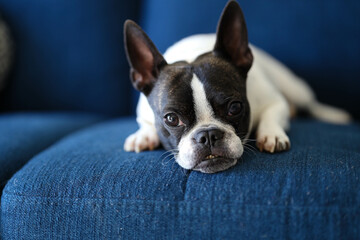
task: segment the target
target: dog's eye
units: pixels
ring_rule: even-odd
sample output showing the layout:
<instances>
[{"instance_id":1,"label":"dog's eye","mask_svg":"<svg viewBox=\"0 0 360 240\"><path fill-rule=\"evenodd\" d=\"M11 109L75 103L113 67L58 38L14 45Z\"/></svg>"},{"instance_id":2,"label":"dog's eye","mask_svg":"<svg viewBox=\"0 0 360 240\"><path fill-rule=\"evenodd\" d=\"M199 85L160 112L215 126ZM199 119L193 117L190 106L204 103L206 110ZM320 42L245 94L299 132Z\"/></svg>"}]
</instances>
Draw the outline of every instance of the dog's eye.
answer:
<instances>
[{"instance_id":1,"label":"dog's eye","mask_svg":"<svg viewBox=\"0 0 360 240\"><path fill-rule=\"evenodd\" d=\"M169 113L164 116L164 120L167 125L171 127L176 127L184 124L182 122L179 118L175 113Z\"/></svg>"},{"instance_id":2,"label":"dog's eye","mask_svg":"<svg viewBox=\"0 0 360 240\"><path fill-rule=\"evenodd\" d=\"M242 109L242 105L241 102L234 102L232 103L231 103L228 109L228 116L235 116L241 113Z\"/></svg>"}]
</instances>

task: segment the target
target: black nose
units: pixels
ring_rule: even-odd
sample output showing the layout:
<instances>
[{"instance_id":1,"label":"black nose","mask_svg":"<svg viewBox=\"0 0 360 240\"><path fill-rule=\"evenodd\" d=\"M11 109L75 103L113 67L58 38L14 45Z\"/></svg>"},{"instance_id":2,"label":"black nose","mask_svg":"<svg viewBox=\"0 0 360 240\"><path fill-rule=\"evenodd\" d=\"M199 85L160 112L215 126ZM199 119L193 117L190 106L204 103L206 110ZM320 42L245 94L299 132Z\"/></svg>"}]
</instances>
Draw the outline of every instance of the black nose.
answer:
<instances>
[{"instance_id":1,"label":"black nose","mask_svg":"<svg viewBox=\"0 0 360 240\"><path fill-rule=\"evenodd\" d=\"M202 130L195 134L195 139L197 143L209 146L214 146L217 141L223 139L224 133L224 132L218 129L211 129L207 130Z\"/></svg>"}]
</instances>

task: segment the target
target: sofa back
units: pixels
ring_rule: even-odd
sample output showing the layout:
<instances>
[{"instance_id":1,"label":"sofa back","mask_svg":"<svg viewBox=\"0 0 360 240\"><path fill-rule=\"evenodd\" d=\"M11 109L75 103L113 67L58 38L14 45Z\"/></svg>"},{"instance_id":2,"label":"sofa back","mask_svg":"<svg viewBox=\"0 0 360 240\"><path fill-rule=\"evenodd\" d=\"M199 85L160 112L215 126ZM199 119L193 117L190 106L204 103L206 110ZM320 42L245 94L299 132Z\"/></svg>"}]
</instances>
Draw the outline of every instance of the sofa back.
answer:
<instances>
[{"instance_id":1,"label":"sofa back","mask_svg":"<svg viewBox=\"0 0 360 240\"><path fill-rule=\"evenodd\" d=\"M3 110L67 110L92 112L109 115L128 115L131 111L131 101L132 89L129 79L129 69L123 49L123 24L126 18L137 19L140 1L98 0L9 0L0 0L0 11L10 26L14 38L16 50L15 62L8 87L5 91L0 101Z\"/></svg>"},{"instance_id":2,"label":"sofa back","mask_svg":"<svg viewBox=\"0 0 360 240\"><path fill-rule=\"evenodd\" d=\"M359 92L360 86L360 0L319 0L313 1L291 0L237 0L242 8L248 25L249 41L267 51L290 67L293 71L305 79L315 91L319 100L349 110L355 117L360 118L360 96ZM181 38L196 33L204 33L215 32L218 19L227 0L213 0L201 1L185 0L179 1L145 0L141 21L143 27L161 51Z\"/></svg>"},{"instance_id":3,"label":"sofa back","mask_svg":"<svg viewBox=\"0 0 360 240\"><path fill-rule=\"evenodd\" d=\"M162 52L177 40L192 34L215 32L218 19L227 0L184 0L180 1L150 0L121 1L117 0L78 0L74 1L56 0L0 0L0 9L12 29L16 45L16 60L10 84L0 99L1 110L70 110L94 112L110 115L126 115L133 112L137 94L133 91L128 75L129 70L123 48L123 23L126 18L138 21ZM239 0L247 21L250 41L269 52L287 65L310 84L316 92L319 99L324 102L348 109L355 116L359 119L360 85L359 79L360 73L360 0L321 0L313 1L291 0Z\"/></svg>"}]
</instances>

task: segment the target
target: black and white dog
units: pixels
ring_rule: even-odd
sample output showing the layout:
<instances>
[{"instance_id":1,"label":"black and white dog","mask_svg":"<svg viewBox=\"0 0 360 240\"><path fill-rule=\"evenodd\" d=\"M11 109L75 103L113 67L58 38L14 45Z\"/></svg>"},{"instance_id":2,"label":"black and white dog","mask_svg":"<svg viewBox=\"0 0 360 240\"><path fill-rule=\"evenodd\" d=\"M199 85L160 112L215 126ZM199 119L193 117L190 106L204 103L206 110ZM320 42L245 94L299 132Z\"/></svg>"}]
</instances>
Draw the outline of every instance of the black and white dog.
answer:
<instances>
[{"instance_id":1,"label":"black and white dog","mask_svg":"<svg viewBox=\"0 0 360 240\"><path fill-rule=\"evenodd\" d=\"M138 25L129 20L125 22L124 30L125 36L125 47L130 67L130 77L134 87L142 92L137 109L137 119L140 129L126 139L124 147L126 151L136 151L151 150L159 146L160 142L168 150L174 150L176 162L184 168L196 170L207 173L212 173L224 170L234 165L243 153L245 144L252 130L256 130L256 143L260 151L277 152L290 149L290 141L285 131L289 128L290 108L305 110L318 119L336 123L347 123L351 118L346 112L317 102L314 94L307 84L282 64L263 51L248 43L247 31L243 13L236 1L229 1L222 14L216 34L200 35L191 36L180 41L168 49L162 56L153 43Z\"/></svg>"}]
</instances>

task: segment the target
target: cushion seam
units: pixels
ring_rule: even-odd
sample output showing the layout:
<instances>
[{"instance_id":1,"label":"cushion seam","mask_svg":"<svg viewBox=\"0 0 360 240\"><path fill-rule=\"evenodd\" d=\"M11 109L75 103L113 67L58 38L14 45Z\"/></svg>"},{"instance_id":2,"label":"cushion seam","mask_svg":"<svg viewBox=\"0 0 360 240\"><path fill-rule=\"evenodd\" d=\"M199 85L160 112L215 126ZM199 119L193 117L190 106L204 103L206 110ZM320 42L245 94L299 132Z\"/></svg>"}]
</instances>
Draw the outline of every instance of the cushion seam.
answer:
<instances>
[{"instance_id":1,"label":"cushion seam","mask_svg":"<svg viewBox=\"0 0 360 240\"><path fill-rule=\"evenodd\" d=\"M184 182L183 183L182 189L183 193L183 197L182 201L185 201L186 197L187 186L190 175L192 172L192 170L189 170L186 174L186 178Z\"/></svg>"},{"instance_id":2,"label":"cushion seam","mask_svg":"<svg viewBox=\"0 0 360 240\"><path fill-rule=\"evenodd\" d=\"M50 200L67 201L71 201L75 200L75 202L86 201L90 200L97 201L111 201L130 202L167 203L167 204L172 203L178 204L185 203L212 203L235 204L240 204L244 207L276 208L309 209L329 209L327 208L335 209L360 210L360 205L357 205L345 207L336 205L328 206L318 206L284 205L273 205L255 204L251 204L238 201L217 201L201 200L193 201L181 200L177 201L167 200L144 200L134 199L112 198L86 198L78 197L80 198L72 197L57 197L35 196L30 196L4 193L2 197L3 199L5 195L10 196L32 200L40 199L38 200L47 200L46 202L42 202L38 201L35 203L43 203L48 204ZM24 201L19 199L11 199L18 201Z\"/></svg>"}]
</instances>

